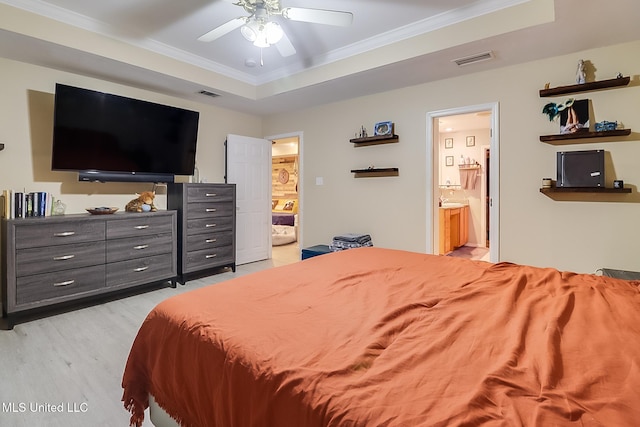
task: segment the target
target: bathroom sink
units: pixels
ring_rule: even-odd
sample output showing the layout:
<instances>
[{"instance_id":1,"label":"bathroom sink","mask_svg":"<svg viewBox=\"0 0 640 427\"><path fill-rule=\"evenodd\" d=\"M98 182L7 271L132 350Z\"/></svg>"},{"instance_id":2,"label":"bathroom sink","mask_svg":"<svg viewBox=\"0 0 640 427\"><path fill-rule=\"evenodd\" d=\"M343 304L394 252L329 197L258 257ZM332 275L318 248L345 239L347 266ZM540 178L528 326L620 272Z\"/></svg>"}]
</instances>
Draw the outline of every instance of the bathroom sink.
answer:
<instances>
[{"instance_id":1,"label":"bathroom sink","mask_svg":"<svg viewBox=\"0 0 640 427\"><path fill-rule=\"evenodd\" d=\"M444 208L460 208L466 206L466 204L453 202L444 202L446 203L442 203L441 207Z\"/></svg>"}]
</instances>

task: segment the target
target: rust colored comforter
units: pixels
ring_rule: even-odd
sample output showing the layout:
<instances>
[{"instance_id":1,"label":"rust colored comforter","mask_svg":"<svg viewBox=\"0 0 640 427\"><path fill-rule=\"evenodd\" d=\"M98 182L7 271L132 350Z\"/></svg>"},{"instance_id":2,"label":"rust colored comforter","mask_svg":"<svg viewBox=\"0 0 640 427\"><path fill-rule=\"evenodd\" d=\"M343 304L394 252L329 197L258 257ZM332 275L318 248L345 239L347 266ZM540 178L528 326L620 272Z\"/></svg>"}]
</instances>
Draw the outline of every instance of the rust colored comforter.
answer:
<instances>
[{"instance_id":1,"label":"rust colored comforter","mask_svg":"<svg viewBox=\"0 0 640 427\"><path fill-rule=\"evenodd\" d=\"M314 257L292 265L271 269L179 295L160 303L145 319L133 344L123 376L124 404L132 413L132 424L140 423L150 393L169 414L185 426L250 427L391 426L634 426L640 424L640 283L505 263L496 264L377 248L361 248Z\"/></svg>"}]
</instances>

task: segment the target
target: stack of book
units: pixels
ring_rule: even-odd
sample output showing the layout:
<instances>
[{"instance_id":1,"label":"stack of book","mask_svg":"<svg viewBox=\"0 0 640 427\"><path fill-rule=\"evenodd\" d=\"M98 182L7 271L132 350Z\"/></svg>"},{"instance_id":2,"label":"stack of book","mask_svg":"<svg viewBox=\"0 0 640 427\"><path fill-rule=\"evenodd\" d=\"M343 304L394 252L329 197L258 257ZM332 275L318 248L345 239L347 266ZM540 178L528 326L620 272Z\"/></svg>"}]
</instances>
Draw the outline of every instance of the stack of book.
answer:
<instances>
[{"instance_id":1,"label":"stack of book","mask_svg":"<svg viewBox=\"0 0 640 427\"><path fill-rule=\"evenodd\" d=\"M48 216L52 213L53 198L50 193L44 192L32 192L7 190L3 190L2 195L2 217L7 219Z\"/></svg>"}]
</instances>

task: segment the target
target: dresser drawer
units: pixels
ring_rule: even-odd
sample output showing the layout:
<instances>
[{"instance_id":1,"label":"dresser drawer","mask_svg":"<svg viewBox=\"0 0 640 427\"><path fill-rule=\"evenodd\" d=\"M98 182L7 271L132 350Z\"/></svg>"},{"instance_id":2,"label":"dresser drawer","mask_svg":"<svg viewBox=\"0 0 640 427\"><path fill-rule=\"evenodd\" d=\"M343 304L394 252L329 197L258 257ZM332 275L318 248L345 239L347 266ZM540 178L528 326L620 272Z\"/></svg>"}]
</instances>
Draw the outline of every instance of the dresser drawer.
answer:
<instances>
[{"instance_id":1,"label":"dresser drawer","mask_svg":"<svg viewBox=\"0 0 640 427\"><path fill-rule=\"evenodd\" d=\"M231 246L233 242L233 236L227 232L212 232L210 233L195 234L187 236L187 246L189 251L195 251L223 246Z\"/></svg>"},{"instance_id":2,"label":"dresser drawer","mask_svg":"<svg viewBox=\"0 0 640 427\"><path fill-rule=\"evenodd\" d=\"M36 274L59 271L101 264L105 263L105 241L95 242L73 244L54 246L47 248L33 248L21 249L16 251L16 276L19 277Z\"/></svg>"},{"instance_id":3,"label":"dresser drawer","mask_svg":"<svg viewBox=\"0 0 640 427\"><path fill-rule=\"evenodd\" d=\"M175 263L170 253L107 264L106 279L106 283L108 288L126 287L174 278L176 275Z\"/></svg>"},{"instance_id":4,"label":"dresser drawer","mask_svg":"<svg viewBox=\"0 0 640 427\"><path fill-rule=\"evenodd\" d=\"M106 233L107 239L113 239L127 237L131 237L150 236L156 234L172 233L172 225L171 216L164 216L142 215L136 218L136 214L132 214L128 219L116 220L107 221L107 226Z\"/></svg>"},{"instance_id":5,"label":"dresser drawer","mask_svg":"<svg viewBox=\"0 0 640 427\"><path fill-rule=\"evenodd\" d=\"M15 225L15 248L18 249L36 247L43 247L64 244L105 240L105 226L104 222L98 221L83 221L49 222L45 220L41 223L34 221L28 224Z\"/></svg>"},{"instance_id":6,"label":"dresser drawer","mask_svg":"<svg viewBox=\"0 0 640 427\"><path fill-rule=\"evenodd\" d=\"M219 217L232 216L234 207L229 203L203 202L201 203L188 203L186 211L187 215L187 219Z\"/></svg>"},{"instance_id":7,"label":"dresser drawer","mask_svg":"<svg viewBox=\"0 0 640 427\"><path fill-rule=\"evenodd\" d=\"M187 220L187 235L203 233L208 233L218 231L225 231L232 230L234 226L233 222L233 217L222 217L218 218L204 218Z\"/></svg>"},{"instance_id":8,"label":"dresser drawer","mask_svg":"<svg viewBox=\"0 0 640 427\"><path fill-rule=\"evenodd\" d=\"M196 185L187 185L186 192L187 190L187 199L188 203L197 202L220 201L229 202L233 200L235 193L235 186L227 185L207 185L200 184Z\"/></svg>"},{"instance_id":9,"label":"dresser drawer","mask_svg":"<svg viewBox=\"0 0 640 427\"><path fill-rule=\"evenodd\" d=\"M234 262L234 255L232 246L226 246L222 247L218 247L204 250L194 251L189 251L186 255L187 259L186 266L186 273L191 272L226 264Z\"/></svg>"},{"instance_id":10,"label":"dresser drawer","mask_svg":"<svg viewBox=\"0 0 640 427\"><path fill-rule=\"evenodd\" d=\"M37 306L70 300L80 297L84 294L94 291L103 289L105 285L105 265L94 266L48 273L18 278L16 284L16 305L23 305L28 304L30 308Z\"/></svg>"},{"instance_id":11,"label":"dresser drawer","mask_svg":"<svg viewBox=\"0 0 640 427\"><path fill-rule=\"evenodd\" d=\"M166 253L171 253L173 248L173 235L169 233L140 238L138 237L118 239L107 241L107 251L106 258L108 263L133 259Z\"/></svg>"}]
</instances>

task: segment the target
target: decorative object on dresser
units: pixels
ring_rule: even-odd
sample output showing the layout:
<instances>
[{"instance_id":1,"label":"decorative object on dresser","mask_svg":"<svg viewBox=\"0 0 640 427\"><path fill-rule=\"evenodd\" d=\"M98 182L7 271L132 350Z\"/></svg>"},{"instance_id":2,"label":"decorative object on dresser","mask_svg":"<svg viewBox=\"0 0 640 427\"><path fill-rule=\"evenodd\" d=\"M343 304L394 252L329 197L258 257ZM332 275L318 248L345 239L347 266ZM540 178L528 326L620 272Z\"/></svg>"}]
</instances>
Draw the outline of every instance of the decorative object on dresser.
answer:
<instances>
[{"instance_id":1,"label":"decorative object on dresser","mask_svg":"<svg viewBox=\"0 0 640 427\"><path fill-rule=\"evenodd\" d=\"M81 214L2 220L2 247L4 272L2 279L3 327L11 328L16 319L28 315L31 311L50 309L62 304L77 304L87 301L92 297L105 296L136 287L170 281L174 287L177 271L177 213L173 211L160 211L155 213L98 215Z\"/></svg>"},{"instance_id":2,"label":"decorative object on dresser","mask_svg":"<svg viewBox=\"0 0 640 427\"><path fill-rule=\"evenodd\" d=\"M131 200L125 207L126 212L153 212L158 211L154 204L155 192L153 191L146 191L138 194L138 198Z\"/></svg>"},{"instance_id":3,"label":"decorative object on dresser","mask_svg":"<svg viewBox=\"0 0 640 427\"><path fill-rule=\"evenodd\" d=\"M93 215L99 215L112 214L118 211L118 207L93 207L91 208L86 208L87 212L88 212Z\"/></svg>"},{"instance_id":4,"label":"decorative object on dresser","mask_svg":"<svg viewBox=\"0 0 640 427\"><path fill-rule=\"evenodd\" d=\"M235 271L236 253L236 189L235 184L183 183L169 183L167 187L167 197L168 209L178 210L178 281L184 285L188 276L203 275L215 268L228 267Z\"/></svg>"}]
</instances>

